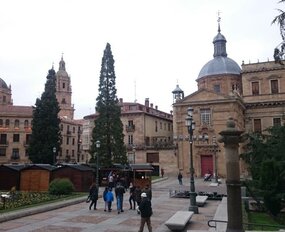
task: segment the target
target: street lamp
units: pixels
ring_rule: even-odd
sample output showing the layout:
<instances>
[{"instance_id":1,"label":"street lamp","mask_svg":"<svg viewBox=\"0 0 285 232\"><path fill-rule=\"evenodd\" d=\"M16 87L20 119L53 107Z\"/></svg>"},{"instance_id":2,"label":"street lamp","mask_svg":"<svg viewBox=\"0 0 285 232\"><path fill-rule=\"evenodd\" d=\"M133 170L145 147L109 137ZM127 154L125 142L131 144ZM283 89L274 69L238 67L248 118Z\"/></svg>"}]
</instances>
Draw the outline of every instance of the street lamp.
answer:
<instances>
[{"instance_id":1,"label":"street lamp","mask_svg":"<svg viewBox=\"0 0 285 232\"><path fill-rule=\"evenodd\" d=\"M98 192L99 189L99 154L98 150L100 147L100 142L98 139L95 144L96 144L97 151L96 158L96 186Z\"/></svg>"},{"instance_id":2,"label":"street lamp","mask_svg":"<svg viewBox=\"0 0 285 232\"><path fill-rule=\"evenodd\" d=\"M190 202L189 211L193 211L196 214L198 214L198 207L196 204L196 197L197 195L195 191L194 178L193 156L193 132L195 129L195 122L193 119L193 108L191 107L190 106L187 110L187 116L185 120L186 125L188 129L189 136L190 150Z\"/></svg>"},{"instance_id":3,"label":"street lamp","mask_svg":"<svg viewBox=\"0 0 285 232\"><path fill-rule=\"evenodd\" d=\"M134 144L133 146L133 163L135 164L136 150L136 148Z\"/></svg>"},{"instance_id":4,"label":"street lamp","mask_svg":"<svg viewBox=\"0 0 285 232\"><path fill-rule=\"evenodd\" d=\"M216 136L213 136L212 140L214 148L214 160L215 176L215 183L218 183L218 179L217 164L217 152L218 144L217 146Z\"/></svg>"},{"instance_id":5,"label":"street lamp","mask_svg":"<svg viewBox=\"0 0 285 232\"><path fill-rule=\"evenodd\" d=\"M55 164L56 158L56 147L53 147L53 164Z\"/></svg>"}]
</instances>

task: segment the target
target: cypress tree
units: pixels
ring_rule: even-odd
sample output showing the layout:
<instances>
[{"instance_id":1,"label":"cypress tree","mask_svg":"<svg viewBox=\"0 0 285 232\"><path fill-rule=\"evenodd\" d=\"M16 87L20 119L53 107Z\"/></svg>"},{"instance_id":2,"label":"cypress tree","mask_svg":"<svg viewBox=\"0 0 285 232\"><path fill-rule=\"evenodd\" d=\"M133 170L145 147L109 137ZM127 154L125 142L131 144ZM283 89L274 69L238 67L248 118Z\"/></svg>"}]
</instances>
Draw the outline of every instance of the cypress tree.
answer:
<instances>
[{"instance_id":1,"label":"cypress tree","mask_svg":"<svg viewBox=\"0 0 285 232\"><path fill-rule=\"evenodd\" d=\"M123 125L120 118L121 114L121 109L118 103L118 99L116 95L117 92L115 84L116 83L116 79L114 67L114 61L112 53L110 44L108 42L103 55L100 74L99 91L98 97L96 99L96 113L95 126L92 133L92 144L91 149L92 159L89 161L95 163L96 155L98 155L100 162L100 166L109 167L115 163L126 164L127 162L126 148L124 142ZM96 148L96 141L100 141L100 149Z\"/></svg>"},{"instance_id":2,"label":"cypress tree","mask_svg":"<svg viewBox=\"0 0 285 232\"><path fill-rule=\"evenodd\" d=\"M56 74L53 68L50 69L46 78L45 89L41 96L41 99L37 98L35 106L33 110L32 128L32 132L30 144L28 151L30 160L34 163L54 164L55 159L53 150L54 146L58 152L59 151L60 145L61 136L60 131L60 120L58 116L60 109L55 95L56 89Z\"/></svg>"}]
</instances>

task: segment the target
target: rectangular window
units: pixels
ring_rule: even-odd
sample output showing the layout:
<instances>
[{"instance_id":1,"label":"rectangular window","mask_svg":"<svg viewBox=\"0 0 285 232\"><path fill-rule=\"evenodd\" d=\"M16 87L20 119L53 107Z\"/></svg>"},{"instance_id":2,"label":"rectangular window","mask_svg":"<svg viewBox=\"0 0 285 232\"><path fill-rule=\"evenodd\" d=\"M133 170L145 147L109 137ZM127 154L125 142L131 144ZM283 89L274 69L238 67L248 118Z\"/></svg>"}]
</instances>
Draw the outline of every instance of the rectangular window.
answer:
<instances>
[{"instance_id":1,"label":"rectangular window","mask_svg":"<svg viewBox=\"0 0 285 232\"><path fill-rule=\"evenodd\" d=\"M14 148L12 151L12 154L11 159L14 160L19 159L20 158L19 153L19 149L18 148Z\"/></svg>"},{"instance_id":2,"label":"rectangular window","mask_svg":"<svg viewBox=\"0 0 285 232\"><path fill-rule=\"evenodd\" d=\"M30 144L31 134L26 134L26 144L29 145Z\"/></svg>"},{"instance_id":3,"label":"rectangular window","mask_svg":"<svg viewBox=\"0 0 285 232\"><path fill-rule=\"evenodd\" d=\"M272 80L270 81L271 87L271 93L273 94L277 94L279 92L278 87L278 80Z\"/></svg>"},{"instance_id":4,"label":"rectangular window","mask_svg":"<svg viewBox=\"0 0 285 232\"><path fill-rule=\"evenodd\" d=\"M18 134L13 134L13 142L20 142L20 135Z\"/></svg>"},{"instance_id":5,"label":"rectangular window","mask_svg":"<svg viewBox=\"0 0 285 232\"><path fill-rule=\"evenodd\" d=\"M252 85L252 95L259 95L259 82L253 82L251 83Z\"/></svg>"},{"instance_id":6,"label":"rectangular window","mask_svg":"<svg viewBox=\"0 0 285 232\"><path fill-rule=\"evenodd\" d=\"M209 109L201 109L200 111L200 115L201 119L200 117L201 123L203 125L210 125L211 123L211 110Z\"/></svg>"},{"instance_id":7,"label":"rectangular window","mask_svg":"<svg viewBox=\"0 0 285 232\"><path fill-rule=\"evenodd\" d=\"M254 129L253 127L254 132L259 133L261 133L262 129L261 128L261 119L254 119Z\"/></svg>"},{"instance_id":8,"label":"rectangular window","mask_svg":"<svg viewBox=\"0 0 285 232\"><path fill-rule=\"evenodd\" d=\"M128 135L128 143L129 145L133 145L133 135Z\"/></svg>"},{"instance_id":9,"label":"rectangular window","mask_svg":"<svg viewBox=\"0 0 285 232\"><path fill-rule=\"evenodd\" d=\"M219 84L215 84L213 87L214 92L216 93L220 93L220 85Z\"/></svg>"},{"instance_id":10,"label":"rectangular window","mask_svg":"<svg viewBox=\"0 0 285 232\"><path fill-rule=\"evenodd\" d=\"M273 118L273 126L281 126L281 118Z\"/></svg>"},{"instance_id":11,"label":"rectangular window","mask_svg":"<svg viewBox=\"0 0 285 232\"><path fill-rule=\"evenodd\" d=\"M0 137L0 144L7 144L7 134L1 134Z\"/></svg>"},{"instance_id":12,"label":"rectangular window","mask_svg":"<svg viewBox=\"0 0 285 232\"><path fill-rule=\"evenodd\" d=\"M75 145L75 138L73 138L72 141L72 145Z\"/></svg>"},{"instance_id":13,"label":"rectangular window","mask_svg":"<svg viewBox=\"0 0 285 232\"><path fill-rule=\"evenodd\" d=\"M67 137L66 144L69 145L69 137Z\"/></svg>"},{"instance_id":14,"label":"rectangular window","mask_svg":"<svg viewBox=\"0 0 285 232\"><path fill-rule=\"evenodd\" d=\"M0 148L0 156L6 156L6 148Z\"/></svg>"},{"instance_id":15,"label":"rectangular window","mask_svg":"<svg viewBox=\"0 0 285 232\"><path fill-rule=\"evenodd\" d=\"M155 132L159 131L158 130L158 125L156 120L155 122Z\"/></svg>"},{"instance_id":16,"label":"rectangular window","mask_svg":"<svg viewBox=\"0 0 285 232\"><path fill-rule=\"evenodd\" d=\"M75 151L73 149L72 151L72 157L76 156L75 155Z\"/></svg>"}]
</instances>

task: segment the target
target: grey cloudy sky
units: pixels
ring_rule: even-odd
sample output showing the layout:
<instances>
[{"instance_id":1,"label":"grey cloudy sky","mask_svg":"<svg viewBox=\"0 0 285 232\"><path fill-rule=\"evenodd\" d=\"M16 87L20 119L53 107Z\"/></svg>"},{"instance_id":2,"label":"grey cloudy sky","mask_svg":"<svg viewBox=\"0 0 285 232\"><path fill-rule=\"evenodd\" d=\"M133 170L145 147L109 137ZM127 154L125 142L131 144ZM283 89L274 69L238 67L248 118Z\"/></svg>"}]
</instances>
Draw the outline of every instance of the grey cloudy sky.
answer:
<instances>
[{"instance_id":1,"label":"grey cloudy sky","mask_svg":"<svg viewBox=\"0 0 285 232\"><path fill-rule=\"evenodd\" d=\"M117 96L127 102L132 102L136 99L143 104L145 98L149 98L151 102L161 110L168 112L172 109L172 91L178 83L187 96L197 89L196 79L202 66L213 58L213 46L212 41L217 32L217 12L221 11L221 33L227 38L227 52L229 57L235 60L238 64L252 62L273 60L273 50L281 41L278 25L271 25L271 21L278 13L277 8L285 9L285 4L278 4L278 0L121 0L2 0L0 10L0 76L7 84L12 86L14 105L34 105L36 100L43 91L47 73L53 62L56 71L62 54L66 63L66 68L71 78L73 94L72 102L75 106L75 118L81 118L86 115L94 112L97 97L102 55L107 42L110 42L115 62Z\"/></svg>"}]
</instances>

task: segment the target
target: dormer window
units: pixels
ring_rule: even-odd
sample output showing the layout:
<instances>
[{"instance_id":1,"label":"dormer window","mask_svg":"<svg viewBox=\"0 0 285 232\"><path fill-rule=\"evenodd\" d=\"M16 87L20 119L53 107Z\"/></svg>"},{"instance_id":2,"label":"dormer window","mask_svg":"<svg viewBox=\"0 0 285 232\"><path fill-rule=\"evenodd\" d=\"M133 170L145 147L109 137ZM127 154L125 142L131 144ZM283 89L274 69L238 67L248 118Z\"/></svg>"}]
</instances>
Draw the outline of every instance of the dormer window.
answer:
<instances>
[{"instance_id":1,"label":"dormer window","mask_svg":"<svg viewBox=\"0 0 285 232\"><path fill-rule=\"evenodd\" d=\"M220 85L218 84L214 84L213 89L215 93L220 93Z\"/></svg>"}]
</instances>

